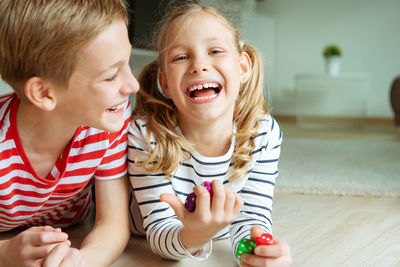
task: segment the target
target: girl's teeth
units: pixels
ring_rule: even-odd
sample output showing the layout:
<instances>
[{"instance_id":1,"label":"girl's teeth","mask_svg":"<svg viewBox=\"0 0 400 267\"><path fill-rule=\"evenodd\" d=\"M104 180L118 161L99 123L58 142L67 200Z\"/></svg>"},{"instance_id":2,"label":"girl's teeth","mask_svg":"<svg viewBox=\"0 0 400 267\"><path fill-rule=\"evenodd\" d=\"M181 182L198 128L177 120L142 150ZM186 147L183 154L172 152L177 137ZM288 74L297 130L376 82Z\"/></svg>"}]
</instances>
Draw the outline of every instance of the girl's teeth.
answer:
<instances>
[{"instance_id":1,"label":"girl's teeth","mask_svg":"<svg viewBox=\"0 0 400 267\"><path fill-rule=\"evenodd\" d=\"M193 99L197 101L199 100L203 100L212 99L216 97L217 97L218 94L214 94L214 95L199 97L193 97Z\"/></svg>"},{"instance_id":2,"label":"girl's teeth","mask_svg":"<svg viewBox=\"0 0 400 267\"><path fill-rule=\"evenodd\" d=\"M218 84L216 83L205 83L203 84L195 85L190 88L189 87L189 91L200 90L204 88L214 88L218 87Z\"/></svg>"}]
</instances>

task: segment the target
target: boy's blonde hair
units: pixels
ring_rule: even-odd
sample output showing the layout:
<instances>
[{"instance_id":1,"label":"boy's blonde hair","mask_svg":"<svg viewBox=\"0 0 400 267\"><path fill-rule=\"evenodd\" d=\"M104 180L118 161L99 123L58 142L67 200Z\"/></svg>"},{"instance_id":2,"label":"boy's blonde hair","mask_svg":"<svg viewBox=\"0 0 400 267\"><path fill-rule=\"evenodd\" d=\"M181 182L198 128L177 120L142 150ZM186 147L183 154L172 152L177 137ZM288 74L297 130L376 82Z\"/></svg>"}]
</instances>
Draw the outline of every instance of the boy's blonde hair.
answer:
<instances>
[{"instance_id":1,"label":"boy's blonde hair","mask_svg":"<svg viewBox=\"0 0 400 267\"><path fill-rule=\"evenodd\" d=\"M0 74L3 79L12 86L19 96L23 96L22 90L25 83L29 78L36 76L48 79L61 85L67 85L78 59L78 51L88 42L102 32L105 28L119 18L128 24L128 15L125 0L0 0Z\"/></svg>"},{"instance_id":2,"label":"boy's blonde hair","mask_svg":"<svg viewBox=\"0 0 400 267\"><path fill-rule=\"evenodd\" d=\"M243 177L247 174L247 165L251 161L254 148L254 138L257 134L259 124L260 114L267 114L268 110L263 94L263 68L260 56L256 49L239 41L238 32L232 25L230 21L214 8L191 3L179 6L170 13L163 21L158 36L158 45L159 57L144 68L139 77L139 81L141 88L137 95L133 116L146 120L148 132L147 141L147 148L149 152L149 157L143 161L136 160L136 165L152 172L161 170L168 176L172 176L174 171L178 167L180 160L190 158L189 152L193 150L192 146L177 132L178 120L176 108L171 99L167 98L159 91L157 83L158 70L163 68L163 54L168 48L165 43L166 37L170 38L170 29L176 29L192 18L194 14L202 12L215 18L231 32L238 53L246 52L250 57L252 64L252 72L247 82L241 85L240 92L235 104L233 120L237 128L235 146L232 161L233 167L229 181L232 182L237 179ZM150 145L150 133L154 134L156 145Z\"/></svg>"}]
</instances>

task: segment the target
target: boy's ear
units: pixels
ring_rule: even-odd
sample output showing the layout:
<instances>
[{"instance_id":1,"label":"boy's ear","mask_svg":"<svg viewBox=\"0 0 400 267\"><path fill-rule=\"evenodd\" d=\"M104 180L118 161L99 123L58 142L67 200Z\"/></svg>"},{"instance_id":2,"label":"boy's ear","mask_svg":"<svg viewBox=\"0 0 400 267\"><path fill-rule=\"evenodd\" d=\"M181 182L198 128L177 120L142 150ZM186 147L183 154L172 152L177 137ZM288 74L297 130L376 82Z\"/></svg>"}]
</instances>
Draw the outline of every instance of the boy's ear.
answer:
<instances>
[{"instance_id":1,"label":"boy's ear","mask_svg":"<svg viewBox=\"0 0 400 267\"><path fill-rule=\"evenodd\" d=\"M240 56L240 69L241 67L240 80L241 84L246 83L249 78L251 74L252 67L252 63L250 57L246 52L242 52Z\"/></svg>"},{"instance_id":2,"label":"boy's ear","mask_svg":"<svg viewBox=\"0 0 400 267\"><path fill-rule=\"evenodd\" d=\"M166 97L170 97L169 91L168 89L166 77L164 72L162 71L158 71L158 81L160 88Z\"/></svg>"},{"instance_id":3,"label":"boy's ear","mask_svg":"<svg viewBox=\"0 0 400 267\"><path fill-rule=\"evenodd\" d=\"M25 83L24 92L26 97L32 104L41 109L46 111L50 111L54 109L56 105L56 100L52 88L51 84L42 78L37 76L29 78Z\"/></svg>"}]
</instances>

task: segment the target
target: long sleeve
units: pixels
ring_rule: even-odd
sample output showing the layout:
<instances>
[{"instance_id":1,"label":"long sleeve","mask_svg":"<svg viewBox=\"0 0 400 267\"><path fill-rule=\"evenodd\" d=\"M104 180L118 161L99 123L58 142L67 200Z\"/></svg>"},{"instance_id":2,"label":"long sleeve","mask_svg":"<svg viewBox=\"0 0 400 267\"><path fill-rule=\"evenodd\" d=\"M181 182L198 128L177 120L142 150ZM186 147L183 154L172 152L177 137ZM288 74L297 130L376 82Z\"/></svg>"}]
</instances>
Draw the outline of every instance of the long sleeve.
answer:
<instances>
[{"instance_id":1,"label":"long sleeve","mask_svg":"<svg viewBox=\"0 0 400 267\"><path fill-rule=\"evenodd\" d=\"M173 210L168 204L161 202L159 197L163 193L168 193L177 194L172 185L170 180L165 179L164 173L150 173L143 169L136 166L134 161L147 158L146 139L146 126L140 121L132 121L128 135L128 171L133 192L142 217L144 230L149 243L153 252L164 258L178 260L183 258L192 257L201 260L207 258L211 249L210 243L199 254L191 255L184 247L180 241L179 235L183 225L176 216Z\"/></svg>"},{"instance_id":2,"label":"long sleeve","mask_svg":"<svg viewBox=\"0 0 400 267\"><path fill-rule=\"evenodd\" d=\"M250 228L254 225L260 225L266 233L272 233L272 226L271 217L272 203L275 181L278 171L278 164L280 153L280 147L282 139L282 133L279 126L273 118L269 116L268 120L262 121L262 126L255 140L256 144L258 144L253 152L253 160L255 160L255 164L249 172L249 176L242 189L238 192L244 201L244 206L238 217L230 226L230 231L233 253L235 253L238 243L241 239L250 237Z\"/></svg>"}]
</instances>

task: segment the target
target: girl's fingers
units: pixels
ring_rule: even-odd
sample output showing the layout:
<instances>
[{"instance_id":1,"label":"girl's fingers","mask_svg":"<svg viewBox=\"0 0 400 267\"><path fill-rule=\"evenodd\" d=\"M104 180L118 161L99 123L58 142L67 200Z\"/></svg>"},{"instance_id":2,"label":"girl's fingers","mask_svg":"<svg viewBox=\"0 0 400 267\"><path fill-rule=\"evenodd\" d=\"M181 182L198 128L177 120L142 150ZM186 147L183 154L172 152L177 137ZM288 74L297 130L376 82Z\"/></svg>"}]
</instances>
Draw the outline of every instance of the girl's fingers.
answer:
<instances>
[{"instance_id":1,"label":"girl's fingers","mask_svg":"<svg viewBox=\"0 0 400 267\"><path fill-rule=\"evenodd\" d=\"M247 266L269 266L267 262L267 258L260 257L253 254L243 254L241 258L241 265L242 267Z\"/></svg>"},{"instance_id":2,"label":"girl's fingers","mask_svg":"<svg viewBox=\"0 0 400 267\"><path fill-rule=\"evenodd\" d=\"M291 258L288 255L276 258L270 257L262 257L251 254L246 254L242 256L242 260L241 265L242 267L251 266L265 266L272 267L277 266L275 267L282 266L290 266L292 262Z\"/></svg>"},{"instance_id":3,"label":"girl's fingers","mask_svg":"<svg viewBox=\"0 0 400 267\"><path fill-rule=\"evenodd\" d=\"M271 267L276 266L283 266L276 263L279 262L279 258L274 258L262 257L251 254L246 254L242 256L242 267L245 266L267 266Z\"/></svg>"},{"instance_id":4,"label":"girl's fingers","mask_svg":"<svg viewBox=\"0 0 400 267\"><path fill-rule=\"evenodd\" d=\"M202 186L195 186L193 189L194 194L195 192L196 198L196 208L194 212L203 216L207 216L210 212L210 202L211 198L210 197L210 193Z\"/></svg>"},{"instance_id":5,"label":"girl's fingers","mask_svg":"<svg viewBox=\"0 0 400 267\"><path fill-rule=\"evenodd\" d=\"M213 213L220 212L224 210L226 198L226 190L221 181L217 180L214 180L212 181L213 197L211 205L211 209Z\"/></svg>"},{"instance_id":6,"label":"girl's fingers","mask_svg":"<svg viewBox=\"0 0 400 267\"><path fill-rule=\"evenodd\" d=\"M290 255L290 249L287 243L283 241L277 240L275 238L275 244L273 245L265 245L257 246L255 250L254 251L255 256L266 257L276 258L288 256Z\"/></svg>"},{"instance_id":7,"label":"girl's fingers","mask_svg":"<svg viewBox=\"0 0 400 267\"><path fill-rule=\"evenodd\" d=\"M244 202L243 204L243 200L235 191L234 193L235 199L234 214L237 216L242 209Z\"/></svg>"},{"instance_id":8,"label":"girl's fingers","mask_svg":"<svg viewBox=\"0 0 400 267\"><path fill-rule=\"evenodd\" d=\"M261 236L264 232L264 230L258 225L253 225L251 228L250 232L250 236L251 240L255 241L257 237Z\"/></svg>"},{"instance_id":9,"label":"girl's fingers","mask_svg":"<svg viewBox=\"0 0 400 267\"><path fill-rule=\"evenodd\" d=\"M179 199L176 195L169 193L165 193L160 195L160 199L161 201L166 203L169 204L174 211L179 220L183 221L184 215L186 211L186 209L184 205Z\"/></svg>"},{"instance_id":10,"label":"girl's fingers","mask_svg":"<svg viewBox=\"0 0 400 267\"><path fill-rule=\"evenodd\" d=\"M226 214L232 214L233 217L235 214L234 208L235 206L236 198L235 194L231 191L229 189L225 188L225 202L224 209Z\"/></svg>"}]
</instances>

